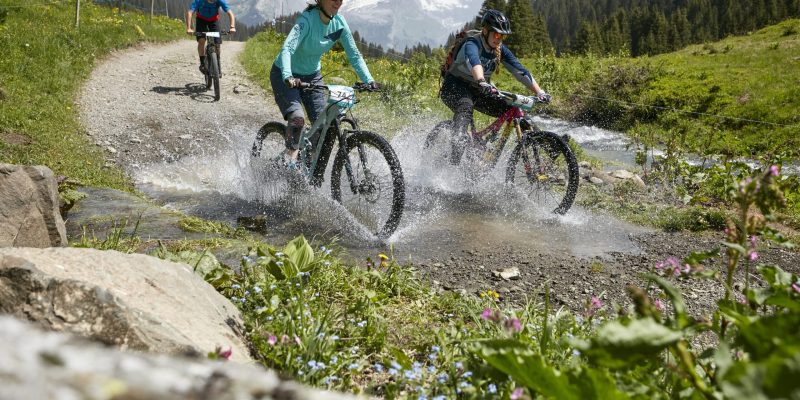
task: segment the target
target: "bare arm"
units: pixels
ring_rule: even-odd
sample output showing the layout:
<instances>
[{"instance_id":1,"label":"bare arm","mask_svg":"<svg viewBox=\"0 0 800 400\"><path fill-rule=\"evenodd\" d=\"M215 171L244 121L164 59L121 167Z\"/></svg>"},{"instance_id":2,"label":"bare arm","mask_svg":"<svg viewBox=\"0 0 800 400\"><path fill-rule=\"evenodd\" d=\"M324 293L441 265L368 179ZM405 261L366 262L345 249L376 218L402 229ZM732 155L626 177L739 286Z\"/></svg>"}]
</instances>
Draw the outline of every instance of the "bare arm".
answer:
<instances>
[{"instance_id":1,"label":"bare arm","mask_svg":"<svg viewBox=\"0 0 800 400\"><path fill-rule=\"evenodd\" d=\"M232 11L230 10L226 12L230 20L230 30L231 32L235 32L236 31L235 24L235 17Z\"/></svg>"},{"instance_id":2,"label":"bare arm","mask_svg":"<svg viewBox=\"0 0 800 400\"><path fill-rule=\"evenodd\" d=\"M485 80L483 68L481 64L477 64L472 67L472 68L471 72L474 79L478 82L484 81Z\"/></svg>"}]
</instances>

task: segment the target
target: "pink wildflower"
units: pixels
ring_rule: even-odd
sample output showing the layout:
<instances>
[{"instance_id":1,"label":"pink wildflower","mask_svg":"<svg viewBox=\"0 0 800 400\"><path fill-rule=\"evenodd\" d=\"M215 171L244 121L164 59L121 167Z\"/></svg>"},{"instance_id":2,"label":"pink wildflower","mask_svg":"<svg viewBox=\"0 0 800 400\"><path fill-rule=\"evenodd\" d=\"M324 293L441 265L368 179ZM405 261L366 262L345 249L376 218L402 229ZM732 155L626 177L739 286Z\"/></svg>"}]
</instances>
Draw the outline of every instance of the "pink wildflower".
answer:
<instances>
[{"instance_id":1,"label":"pink wildflower","mask_svg":"<svg viewBox=\"0 0 800 400\"><path fill-rule=\"evenodd\" d=\"M779 172L779 169L777 165L771 165L769 169L771 177L772 176L778 176Z\"/></svg>"},{"instance_id":2,"label":"pink wildflower","mask_svg":"<svg viewBox=\"0 0 800 400\"><path fill-rule=\"evenodd\" d=\"M519 319L515 318L511 318L511 319L506 320L504 324L506 329L513 332L520 332L522 329L521 323Z\"/></svg>"},{"instance_id":3,"label":"pink wildflower","mask_svg":"<svg viewBox=\"0 0 800 400\"><path fill-rule=\"evenodd\" d=\"M519 387L520 388L517 388L511 393L510 398L512 400L516 400L521 398L523 394L523 388Z\"/></svg>"},{"instance_id":4,"label":"pink wildflower","mask_svg":"<svg viewBox=\"0 0 800 400\"><path fill-rule=\"evenodd\" d=\"M757 260L759 256L757 252L755 251L751 251L750 253L749 251L748 257L749 261L755 261Z\"/></svg>"},{"instance_id":5,"label":"pink wildflower","mask_svg":"<svg viewBox=\"0 0 800 400\"><path fill-rule=\"evenodd\" d=\"M281 343L284 344L288 343L289 341L289 337L285 334L281 336Z\"/></svg>"},{"instance_id":6,"label":"pink wildflower","mask_svg":"<svg viewBox=\"0 0 800 400\"><path fill-rule=\"evenodd\" d=\"M590 307L594 309L599 309L603 307L603 304L598 297L594 296L592 296L590 304Z\"/></svg>"},{"instance_id":7,"label":"pink wildflower","mask_svg":"<svg viewBox=\"0 0 800 400\"><path fill-rule=\"evenodd\" d=\"M481 314L481 319L494 322L499 322L501 319L499 312L491 310L490 308L486 308Z\"/></svg>"},{"instance_id":8,"label":"pink wildflower","mask_svg":"<svg viewBox=\"0 0 800 400\"><path fill-rule=\"evenodd\" d=\"M229 350L221 351L221 348L218 348L218 356L223 359L228 360L229 360L232 355L232 348L227 349Z\"/></svg>"},{"instance_id":9,"label":"pink wildflower","mask_svg":"<svg viewBox=\"0 0 800 400\"><path fill-rule=\"evenodd\" d=\"M753 235L751 235L749 239L751 246L754 247L757 245L757 236Z\"/></svg>"},{"instance_id":10,"label":"pink wildflower","mask_svg":"<svg viewBox=\"0 0 800 400\"><path fill-rule=\"evenodd\" d=\"M301 339L297 336L295 334L294 339L295 343L298 345L302 345L302 343Z\"/></svg>"},{"instance_id":11,"label":"pink wildflower","mask_svg":"<svg viewBox=\"0 0 800 400\"><path fill-rule=\"evenodd\" d=\"M662 301L660 299L656 299L654 303L655 307L657 311L661 312L665 309L664 308Z\"/></svg>"},{"instance_id":12,"label":"pink wildflower","mask_svg":"<svg viewBox=\"0 0 800 400\"><path fill-rule=\"evenodd\" d=\"M798 283L793 283L791 286L794 291L798 293L800 293L800 285L796 284Z\"/></svg>"},{"instance_id":13,"label":"pink wildflower","mask_svg":"<svg viewBox=\"0 0 800 400\"><path fill-rule=\"evenodd\" d=\"M270 335L268 338L267 342L270 346L274 346L277 342L277 337L274 335Z\"/></svg>"}]
</instances>

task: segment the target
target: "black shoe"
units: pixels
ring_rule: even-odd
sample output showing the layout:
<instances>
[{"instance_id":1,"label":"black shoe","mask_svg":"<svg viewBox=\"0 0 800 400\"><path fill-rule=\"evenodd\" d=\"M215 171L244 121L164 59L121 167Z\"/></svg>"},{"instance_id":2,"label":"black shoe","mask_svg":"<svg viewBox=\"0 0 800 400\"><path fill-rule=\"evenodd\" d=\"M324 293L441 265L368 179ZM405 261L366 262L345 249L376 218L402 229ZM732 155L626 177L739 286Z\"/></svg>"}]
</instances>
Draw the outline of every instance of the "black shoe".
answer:
<instances>
[{"instance_id":1,"label":"black shoe","mask_svg":"<svg viewBox=\"0 0 800 400\"><path fill-rule=\"evenodd\" d=\"M207 72L207 70L204 64L200 64L199 69L202 74L206 74Z\"/></svg>"}]
</instances>

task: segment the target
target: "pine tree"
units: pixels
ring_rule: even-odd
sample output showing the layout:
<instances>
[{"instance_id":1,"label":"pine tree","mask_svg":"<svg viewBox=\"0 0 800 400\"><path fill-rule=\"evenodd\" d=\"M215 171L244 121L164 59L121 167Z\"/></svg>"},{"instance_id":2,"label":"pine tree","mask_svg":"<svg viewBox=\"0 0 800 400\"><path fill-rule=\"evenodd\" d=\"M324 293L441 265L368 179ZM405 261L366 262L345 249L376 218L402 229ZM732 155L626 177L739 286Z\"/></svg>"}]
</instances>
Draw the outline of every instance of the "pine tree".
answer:
<instances>
[{"instance_id":1,"label":"pine tree","mask_svg":"<svg viewBox=\"0 0 800 400\"><path fill-rule=\"evenodd\" d=\"M510 19L513 34L507 38L505 44L519 57L524 57L538 54L542 47L542 43L536 43L537 37L537 20L533 12L532 6L528 0L511 0L508 5L508 11L506 15Z\"/></svg>"}]
</instances>

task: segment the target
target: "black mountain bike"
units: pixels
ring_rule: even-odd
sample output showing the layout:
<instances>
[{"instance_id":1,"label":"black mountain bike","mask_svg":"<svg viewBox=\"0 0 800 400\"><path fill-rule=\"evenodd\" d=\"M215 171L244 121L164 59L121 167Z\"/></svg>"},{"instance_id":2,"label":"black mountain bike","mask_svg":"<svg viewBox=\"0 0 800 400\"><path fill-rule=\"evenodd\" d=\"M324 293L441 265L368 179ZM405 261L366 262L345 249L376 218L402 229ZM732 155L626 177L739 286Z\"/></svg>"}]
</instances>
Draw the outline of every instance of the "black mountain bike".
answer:
<instances>
[{"instance_id":1,"label":"black mountain bike","mask_svg":"<svg viewBox=\"0 0 800 400\"><path fill-rule=\"evenodd\" d=\"M214 98L216 102L221 98L220 89L221 67L219 51L219 46L221 43L221 36L230 34L227 30L219 32L195 32L196 37L206 37L205 56L204 71L206 89L210 89L213 84L214 92Z\"/></svg>"},{"instance_id":2,"label":"black mountain bike","mask_svg":"<svg viewBox=\"0 0 800 400\"><path fill-rule=\"evenodd\" d=\"M297 164L287 164L285 157L285 139L286 125L281 122L268 122L258 132L251 151L254 162L260 159L266 168L276 170L294 168L298 170L284 172L299 174L312 186L320 187L331 155L335 155L330 175L332 198L338 202L361 224L380 238L386 238L396 230L402 215L405 199L405 185L402 171L398 157L387 140L375 133L359 129L356 120L346 115L356 103L355 92L372 91L367 84L359 83L352 87L336 85L314 85L303 82L301 90L325 90L328 94L326 109L310 128L304 128L298 142L300 151ZM314 136L318 136L315 143L310 142ZM334 154L334 146L338 141L338 147Z\"/></svg>"}]
</instances>

